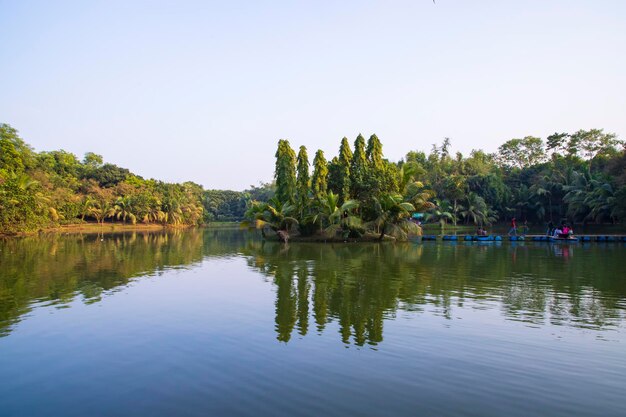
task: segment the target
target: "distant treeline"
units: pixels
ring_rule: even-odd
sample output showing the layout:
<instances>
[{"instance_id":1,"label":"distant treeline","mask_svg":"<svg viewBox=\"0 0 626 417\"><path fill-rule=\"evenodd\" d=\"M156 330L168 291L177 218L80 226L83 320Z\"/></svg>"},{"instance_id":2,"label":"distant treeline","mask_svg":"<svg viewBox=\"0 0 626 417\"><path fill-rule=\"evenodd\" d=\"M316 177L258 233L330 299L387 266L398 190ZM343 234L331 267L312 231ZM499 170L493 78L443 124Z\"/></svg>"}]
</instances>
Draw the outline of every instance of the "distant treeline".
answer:
<instances>
[{"instance_id":1,"label":"distant treeline","mask_svg":"<svg viewBox=\"0 0 626 417\"><path fill-rule=\"evenodd\" d=\"M516 217L520 221L540 223L567 221L571 223L612 223L626 219L626 153L623 141L599 128L568 133L556 133L544 139L530 136L506 141L493 155L476 149L467 157L458 152L452 155L450 140L446 138L441 145L432 145L431 152L411 151L398 164L384 159L380 140L374 134L367 141L359 134L351 148L347 138L342 139L337 156L328 162L320 149L316 152L311 176L307 149L301 145L297 154L286 140L279 140L275 168L276 196L265 202L253 202L247 213L249 221L265 232L271 229L283 238L294 232L304 235L322 234L358 237L368 232L394 235L403 239L415 224L409 220L417 211L419 219L441 223L486 225Z\"/></svg>"},{"instance_id":2,"label":"distant treeline","mask_svg":"<svg viewBox=\"0 0 626 417\"><path fill-rule=\"evenodd\" d=\"M89 221L103 223L108 221L155 223L166 225L197 225L212 221L236 221L242 219L250 199L267 200L273 195L273 186L265 184L243 192L212 190L205 190L199 185L192 182L173 184L151 179L146 180L126 169L110 163L105 163L100 155L88 152L81 161L74 154L64 151L36 152L20 138L17 131L7 124L0 124L0 233L8 234L35 230L59 225Z\"/></svg>"}]
</instances>

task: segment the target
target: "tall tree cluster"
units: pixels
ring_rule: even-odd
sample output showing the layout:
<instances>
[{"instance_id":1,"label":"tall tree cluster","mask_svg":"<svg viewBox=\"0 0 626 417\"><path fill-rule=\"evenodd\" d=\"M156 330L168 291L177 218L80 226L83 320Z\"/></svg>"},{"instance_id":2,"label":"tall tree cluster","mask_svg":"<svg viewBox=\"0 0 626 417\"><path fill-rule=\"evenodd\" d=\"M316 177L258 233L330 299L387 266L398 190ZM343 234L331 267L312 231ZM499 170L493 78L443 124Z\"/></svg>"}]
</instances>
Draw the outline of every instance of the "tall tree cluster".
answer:
<instances>
[{"instance_id":1,"label":"tall tree cluster","mask_svg":"<svg viewBox=\"0 0 626 417\"><path fill-rule=\"evenodd\" d=\"M276 181L276 197L266 202L252 202L247 217L258 227L264 230L268 228L278 232L292 232L296 230L305 235L318 234L349 236L360 236L369 231L379 234L382 239L386 233L404 237L410 230L417 231L417 225L409 220L411 214L417 208L421 210L431 207L430 193L408 173L404 186L413 185L407 198L400 192L399 165L383 159L382 144L375 134L367 142L360 133L355 140L353 149L346 137L341 140L338 155L328 163L322 150L317 150L313 163L313 173L309 179L309 166L306 147L300 146L297 159L287 140L279 140L276 156L275 183ZM291 191L295 173L296 177L295 201Z\"/></svg>"}]
</instances>

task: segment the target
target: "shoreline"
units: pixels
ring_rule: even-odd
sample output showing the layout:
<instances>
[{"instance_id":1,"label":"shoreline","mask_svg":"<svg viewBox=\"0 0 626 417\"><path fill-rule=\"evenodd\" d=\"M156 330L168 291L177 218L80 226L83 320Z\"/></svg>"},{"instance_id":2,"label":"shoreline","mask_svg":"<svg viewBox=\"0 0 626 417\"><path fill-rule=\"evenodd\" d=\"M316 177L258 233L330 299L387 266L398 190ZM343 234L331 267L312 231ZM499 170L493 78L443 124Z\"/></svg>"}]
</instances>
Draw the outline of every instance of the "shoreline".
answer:
<instances>
[{"instance_id":1,"label":"shoreline","mask_svg":"<svg viewBox=\"0 0 626 417\"><path fill-rule=\"evenodd\" d=\"M156 224L152 223L148 224L138 224L108 223L102 225L95 223L83 223L81 224L76 224L62 225L54 227L42 228L38 230L26 232L20 232L13 234L6 234L0 233L0 238L21 237L26 237L44 234L90 234L130 232L159 231L178 229L183 229L192 228L198 226L183 225L177 226Z\"/></svg>"}]
</instances>

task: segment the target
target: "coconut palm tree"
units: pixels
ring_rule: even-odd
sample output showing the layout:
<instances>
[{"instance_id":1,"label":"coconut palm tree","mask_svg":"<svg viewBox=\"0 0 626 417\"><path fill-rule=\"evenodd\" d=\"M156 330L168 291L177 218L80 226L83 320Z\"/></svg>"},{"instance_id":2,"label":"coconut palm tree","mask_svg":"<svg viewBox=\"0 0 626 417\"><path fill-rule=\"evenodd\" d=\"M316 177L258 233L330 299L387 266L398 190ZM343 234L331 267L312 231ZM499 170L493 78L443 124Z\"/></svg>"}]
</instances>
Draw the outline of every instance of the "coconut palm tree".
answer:
<instances>
[{"instance_id":1,"label":"coconut palm tree","mask_svg":"<svg viewBox=\"0 0 626 417\"><path fill-rule=\"evenodd\" d=\"M85 215L89 215L90 214L89 210L94 204L96 200L91 196L90 195L86 195L82 200L80 210L81 217L81 221L85 221L84 220Z\"/></svg>"},{"instance_id":2,"label":"coconut palm tree","mask_svg":"<svg viewBox=\"0 0 626 417\"><path fill-rule=\"evenodd\" d=\"M183 214L184 218L188 224L194 225L199 223L202 218L203 212L204 210L202 206L197 204L190 203L182 205L181 210Z\"/></svg>"},{"instance_id":3,"label":"coconut palm tree","mask_svg":"<svg viewBox=\"0 0 626 417\"><path fill-rule=\"evenodd\" d=\"M589 214L591 209L588 205L587 195L591 188L591 175L587 172L585 173L574 171L572 175L572 182L568 185L564 186L563 189L566 193L563 199L566 204L567 202L567 213L568 217L574 220L580 219L586 222L589 218Z\"/></svg>"},{"instance_id":4,"label":"coconut palm tree","mask_svg":"<svg viewBox=\"0 0 626 417\"><path fill-rule=\"evenodd\" d=\"M415 208L411 203L404 201L402 195L398 194L383 194L378 198L374 198L374 212L376 217L369 224L370 227L374 227L381 232L378 240L382 240L386 233L401 240L405 240L410 232L418 234L422 231L416 224L409 220L410 217Z\"/></svg>"},{"instance_id":5,"label":"coconut palm tree","mask_svg":"<svg viewBox=\"0 0 626 417\"><path fill-rule=\"evenodd\" d=\"M488 223L488 213L489 209L483 198L475 193L470 192L466 199L466 206L461 210L460 214L465 220L467 225L471 219L474 224L481 225Z\"/></svg>"},{"instance_id":6,"label":"coconut palm tree","mask_svg":"<svg viewBox=\"0 0 626 417\"><path fill-rule=\"evenodd\" d=\"M124 225L127 219L134 225L136 222L136 216L133 212L131 201L130 197L118 197L115 202L113 209L115 213L115 217L119 220L122 219Z\"/></svg>"},{"instance_id":7,"label":"coconut palm tree","mask_svg":"<svg viewBox=\"0 0 626 417\"><path fill-rule=\"evenodd\" d=\"M289 230L294 226L298 224L298 220L291 215L295 212L295 206L288 203L283 203L275 197L266 202L252 201L250 206L246 212L246 217L249 219L241 223L243 227L254 227L262 232L263 237L266 237L266 232L268 229L277 234L282 241L286 242L289 237Z\"/></svg>"},{"instance_id":8,"label":"coconut palm tree","mask_svg":"<svg viewBox=\"0 0 626 417\"><path fill-rule=\"evenodd\" d=\"M115 209L112 202L107 200L97 200L88 210L88 214L94 218L102 227L104 221L107 217L111 217L115 215Z\"/></svg>"},{"instance_id":9,"label":"coconut palm tree","mask_svg":"<svg viewBox=\"0 0 626 417\"><path fill-rule=\"evenodd\" d=\"M355 213L359 206L358 200L349 200L340 206L339 205L340 196L330 191L317 202L314 213L310 214L305 220L309 222L320 226L320 232L330 235L334 235L339 230L349 231L352 229L359 228L361 224L361 220Z\"/></svg>"},{"instance_id":10,"label":"coconut palm tree","mask_svg":"<svg viewBox=\"0 0 626 417\"><path fill-rule=\"evenodd\" d=\"M455 217L452 206L448 200L435 200L435 207L428 212L425 216L426 220L434 219L440 223L442 233L444 232L445 226L449 220L456 222Z\"/></svg>"},{"instance_id":11,"label":"coconut palm tree","mask_svg":"<svg viewBox=\"0 0 626 417\"><path fill-rule=\"evenodd\" d=\"M435 195L434 191L432 190L425 189L424 184L418 181L411 181L405 185L403 189L405 198L405 200L413 205L416 211L423 212L431 209L435 207L435 204L430 201Z\"/></svg>"}]
</instances>

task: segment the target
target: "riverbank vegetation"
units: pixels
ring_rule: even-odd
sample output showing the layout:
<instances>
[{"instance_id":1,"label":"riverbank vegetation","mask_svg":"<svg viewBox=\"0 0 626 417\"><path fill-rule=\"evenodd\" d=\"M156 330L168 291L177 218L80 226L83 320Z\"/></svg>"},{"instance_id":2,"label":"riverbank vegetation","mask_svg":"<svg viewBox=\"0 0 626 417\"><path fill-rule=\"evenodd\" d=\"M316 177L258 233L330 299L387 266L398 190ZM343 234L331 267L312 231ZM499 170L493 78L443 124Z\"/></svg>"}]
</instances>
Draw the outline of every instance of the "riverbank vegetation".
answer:
<instances>
[{"instance_id":1,"label":"riverbank vegetation","mask_svg":"<svg viewBox=\"0 0 626 417\"><path fill-rule=\"evenodd\" d=\"M572 223L614 223L626 218L626 154L623 141L599 128L568 133L555 133L544 140L530 136L505 142L492 154L474 149L467 157L458 152L452 155L450 140L446 138L441 145L433 145L430 152L411 151L397 164L384 159L380 140L374 134L367 140L360 134L351 147L346 137L341 140L338 155L327 161L322 150L316 151L311 174L307 149L301 145L297 154L286 140L280 140L276 154L275 179L277 193L266 202L252 201L247 212L247 225L261 229L264 235L272 231L283 241L293 234L301 236L324 235L331 239L365 236L375 232L381 239L388 234L404 240L409 232L420 233L412 217L439 223L442 229L448 224L487 225L512 218L537 224L564 221Z\"/></svg>"},{"instance_id":2,"label":"riverbank vegetation","mask_svg":"<svg viewBox=\"0 0 626 417\"><path fill-rule=\"evenodd\" d=\"M278 142L274 183L254 186L245 191L207 190L192 182L176 184L141 177L124 168L106 162L97 154L87 153L82 160L64 150L35 152L10 125L0 124L0 234L12 234L87 222L102 225L110 223L158 225L172 227L247 220L247 224L261 229L264 234L343 240L383 238L388 235L401 238L420 231L411 217L418 212L420 220L441 225L484 225L508 221L512 216L535 225L565 220L572 223L616 223L626 219L626 155L623 143L613 134L596 129L554 134L545 139L529 136L504 142L494 154L475 149L468 155L452 152L449 138L432 147L430 152L410 151L399 163L384 159L382 143L376 135L360 136L351 144L346 137L341 140L338 154L329 160L321 149L315 152L311 164L307 148L299 147L297 154L286 139Z\"/></svg>"},{"instance_id":3,"label":"riverbank vegetation","mask_svg":"<svg viewBox=\"0 0 626 417\"><path fill-rule=\"evenodd\" d=\"M253 187L246 192L207 190L192 182L173 184L151 179L146 180L124 168L103 161L102 157L93 153L87 153L81 161L73 154L62 150L46 152L36 152L20 137L15 129L5 124L0 124L0 234L13 234L88 222L97 223L102 227L105 223L114 222L133 224L160 225L170 227L190 226L215 221L240 221L251 198L262 200L273 190L270 184Z\"/></svg>"}]
</instances>

